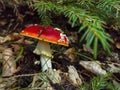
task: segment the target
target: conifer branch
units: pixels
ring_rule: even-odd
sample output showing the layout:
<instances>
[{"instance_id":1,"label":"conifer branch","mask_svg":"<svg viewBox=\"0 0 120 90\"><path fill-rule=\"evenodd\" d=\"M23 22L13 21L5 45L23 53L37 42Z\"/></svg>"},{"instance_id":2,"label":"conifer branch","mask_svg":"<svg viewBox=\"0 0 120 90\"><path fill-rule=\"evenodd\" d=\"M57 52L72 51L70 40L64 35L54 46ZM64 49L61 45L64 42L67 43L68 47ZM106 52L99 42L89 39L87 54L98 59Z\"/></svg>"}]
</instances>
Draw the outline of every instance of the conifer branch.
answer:
<instances>
[{"instance_id":1,"label":"conifer branch","mask_svg":"<svg viewBox=\"0 0 120 90\"><path fill-rule=\"evenodd\" d=\"M35 6L35 9L37 9L40 15L40 16L44 16L44 13L45 15L48 11L49 13L51 12L57 14L62 14L66 17L68 18L71 23L72 27L74 27L77 23L80 27L80 29L78 31L79 33L84 30L85 30L85 33L81 36L81 40L80 41L86 40L86 46L89 47L93 46L94 52L94 58L97 58L97 54L98 42L100 42L102 46L105 51L110 52L110 46L109 42L113 42L109 35L105 32L103 27L102 26L103 23L106 23L97 16L94 16L90 14L90 12L85 11L85 10L75 6L69 5L63 5L52 2L46 2L42 1L33 5ZM82 25L82 26L79 25L83 24Z\"/></svg>"}]
</instances>

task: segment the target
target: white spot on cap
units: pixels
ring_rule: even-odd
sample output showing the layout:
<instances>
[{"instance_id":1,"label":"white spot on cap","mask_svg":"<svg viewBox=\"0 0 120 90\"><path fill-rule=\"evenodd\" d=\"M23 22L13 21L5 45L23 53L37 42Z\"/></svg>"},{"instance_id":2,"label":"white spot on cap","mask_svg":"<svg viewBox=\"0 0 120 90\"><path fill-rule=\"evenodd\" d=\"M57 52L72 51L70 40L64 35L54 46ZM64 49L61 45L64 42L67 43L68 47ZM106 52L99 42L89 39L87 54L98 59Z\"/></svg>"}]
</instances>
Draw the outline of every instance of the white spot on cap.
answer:
<instances>
[{"instance_id":1,"label":"white spot on cap","mask_svg":"<svg viewBox=\"0 0 120 90\"><path fill-rule=\"evenodd\" d=\"M65 42L65 39L63 39L67 36L65 34L61 33L60 34L60 40L59 38L58 42Z\"/></svg>"},{"instance_id":2,"label":"white spot on cap","mask_svg":"<svg viewBox=\"0 0 120 90\"><path fill-rule=\"evenodd\" d=\"M58 28L54 28L54 29L62 32L63 34L63 31L62 30Z\"/></svg>"}]
</instances>

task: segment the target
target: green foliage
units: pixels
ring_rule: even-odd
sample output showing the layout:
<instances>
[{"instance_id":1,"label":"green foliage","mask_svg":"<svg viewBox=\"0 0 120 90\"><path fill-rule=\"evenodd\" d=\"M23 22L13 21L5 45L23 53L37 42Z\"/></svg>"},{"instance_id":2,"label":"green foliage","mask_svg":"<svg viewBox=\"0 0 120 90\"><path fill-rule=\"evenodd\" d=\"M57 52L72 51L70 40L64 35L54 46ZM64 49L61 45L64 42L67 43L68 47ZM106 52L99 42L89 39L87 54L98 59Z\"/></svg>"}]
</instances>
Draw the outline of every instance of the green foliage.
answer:
<instances>
[{"instance_id":1,"label":"green foliage","mask_svg":"<svg viewBox=\"0 0 120 90\"><path fill-rule=\"evenodd\" d=\"M78 87L80 90L119 90L120 88L120 87L116 86L111 82L108 80L111 78L111 74L106 74L108 75L97 76L92 79L91 79L89 83L84 83Z\"/></svg>"},{"instance_id":2,"label":"green foliage","mask_svg":"<svg viewBox=\"0 0 120 90\"><path fill-rule=\"evenodd\" d=\"M44 0L46 1L42 1L35 3L34 4L35 10L37 10L41 18L48 16L47 17L46 21L49 21L49 23L46 22L47 24L51 24L52 22L52 18L51 20L52 15L50 14L60 15L64 15L67 19L68 17L68 22L70 23L72 27L79 26L78 33L84 32L82 36L81 37L80 42L85 41L86 41L86 47L92 47L93 49L94 58L96 59L97 57L97 53L98 45L100 42L103 48L103 49L109 53L110 53L110 42L113 42L109 34L107 34L102 26L109 24L109 22L106 21L110 18L107 16L114 12L115 15L117 19L119 17L118 13L119 15L118 9L119 11L119 1L116 2L115 0L98 0L100 1L92 0L52 0L54 1L46 0L48 1ZM112 11L115 9L118 11L116 12ZM115 22L115 19L113 19L114 22ZM111 23L112 25L114 23ZM117 21L116 22L118 25ZM112 20L110 21L112 22ZM45 24L45 22L43 23ZM118 4L115 4L116 3ZM107 10L108 9L110 10Z\"/></svg>"},{"instance_id":3,"label":"green foliage","mask_svg":"<svg viewBox=\"0 0 120 90\"><path fill-rule=\"evenodd\" d=\"M22 46L21 49L13 63L12 63L10 67L13 67L16 63L22 56L22 54L24 50L24 48ZM8 69L7 69L2 73L3 75L7 73L7 71L8 73L11 68L10 68ZM0 77L2 76L1 74Z\"/></svg>"},{"instance_id":4,"label":"green foliage","mask_svg":"<svg viewBox=\"0 0 120 90\"><path fill-rule=\"evenodd\" d=\"M104 89L107 85L109 83L106 82L106 78L103 76L96 76L98 77L94 77L91 81L90 83L91 85L92 90L100 90Z\"/></svg>"},{"instance_id":5,"label":"green foliage","mask_svg":"<svg viewBox=\"0 0 120 90\"><path fill-rule=\"evenodd\" d=\"M106 74L108 75L98 76L93 78L90 82L91 90L106 90L104 89L113 90L118 90L119 87L118 87L114 85L113 84L113 83L108 80L111 78L111 74Z\"/></svg>"},{"instance_id":6,"label":"green foliage","mask_svg":"<svg viewBox=\"0 0 120 90\"><path fill-rule=\"evenodd\" d=\"M92 0L77 0L80 2L76 4L78 5L82 8L91 12L92 15L99 16L102 20L106 22L106 24L117 30L120 28L120 1L118 0L98 0L100 1Z\"/></svg>"}]
</instances>

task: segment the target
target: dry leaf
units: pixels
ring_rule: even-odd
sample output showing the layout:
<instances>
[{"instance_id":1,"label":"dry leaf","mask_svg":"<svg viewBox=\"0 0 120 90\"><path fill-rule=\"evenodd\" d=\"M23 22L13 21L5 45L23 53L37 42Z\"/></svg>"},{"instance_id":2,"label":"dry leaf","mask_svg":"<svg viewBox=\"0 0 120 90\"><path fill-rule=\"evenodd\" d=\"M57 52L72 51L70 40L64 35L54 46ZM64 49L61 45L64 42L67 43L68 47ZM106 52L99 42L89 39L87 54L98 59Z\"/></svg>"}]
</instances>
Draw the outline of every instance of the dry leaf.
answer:
<instances>
[{"instance_id":1,"label":"dry leaf","mask_svg":"<svg viewBox=\"0 0 120 90\"><path fill-rule=\"evenodd\" d=\"M5 37L5 38L9 37L11 41L12 40L16 40L20 38L20 35L17 33L13 33L9 35Z\"/></svg>"},{"instance_id":2,"label":"dry leaf","mask_svg":"<svg viewBox=\"0 0 120 90\"><path fill-rule=\"evenodd\" d=\"M21 48L19 44L11 44L11 45L14 50L16 56L19 52Z\"/></svg>"},{"instance_id":3,"label":"dry leaf","mask_svg":"<svg viewBox=\"0 0 120 90\"><path fill-rule=\"evenodd\" d=\"M9 76L13 75L16 71L18 71L16 67L15 58L15 57L11 48L6 48L2 53L2 61L3 59L2 64L3 64L2 71L2 76Z\"/></svg>"},{"instance_id":4,"label":"dry leaf","mask_svg":"<svg viewBox=\"0 0 120 90\"><path fill-rule=\"evenodd\" d=\"M24 36L23 38L22 36L21 38L14 42L14 43L21 44L26 44L27 45L35 43L34 42L29 40L25 40Z\"/></svg>"},{"instance_id":5,"label":"dry leaf","mask_svg":"<svg viewBox=\"0 0 120 90\"><path fill-rule=\"evenodd\" d=\"M120 49L120 42L116 42L116 48L119 49Z\"/></svg>"},{"instance_id":6,"label":"dry leaf","mask_svg":"<svg viewBox=\"0 0 120 90\"><path fill-rule=\"evenodd\" d=\"M6 49L5 46L1 45L0 46L0 52L4 51Z\"/></svg>"},{"instance_id":7,"label":"dry leaf","mask_svg":"<svg viewBox=\"0 0 120 90\"><path fill-rule=\"evenodd\" d=\"M111 80L113 81L113 85L116 87L119 87L120 86L120 82L119 82L115 80ZM119 90L119 89L118 88L118 90Z\"/></svg>"},{"instance_id":8,"label":"dry leaf","mask_svg":"<svg viewBox=\"0 0 120 90\"><path fill-rule=\"evenodd\" d=\"M0 44L2 44L8 41L16 40L20 38L20 35L17 33L13 33L5 37L0 37Z\"/></svg>"},{"instance_id":9,"label":"dry leaf","mask_svg":"<svg viewBox=\"0 0 120 90\"><path fill-rule=\"evenodd\" d=\"M19 35L21 34L15 33L11 33L13 34L10 34L5 37L0 36L0 44L2 44L9 41L14 41L14 43L23 44L32 44L33 42L34 41L26 40L25 40L24 36Z\"/></svg>"},{"instance_id":10,"label":"dry leaf","mask_svg":"<svg viewBox=\"0 0 120 90\"><path fill-rule=\"evenodd\" d=\"M38 90L54 90L52 86L49 84L51 83L45 82L44 83ZM36 88L36 90L37 90L37 89Z\"/></svg>"},{"instance_id":11,"label":"dry leaf","mask_svg":"<svg viewBox=\"0 0 120 90\"><path fill-rule=\"evenodd\" d=\"M0 78L0 90L10 90L10 87L15 84L17 80L15 80L17 79L13 77L11 78L7 77L9 78Z\"/></svg>"},{"instance_id":12,"label":"dry leaf","mask_svg":"<svg viewBox=\"0 0 120 90\"><path fill-rule=\"evenodd\" d=\"M98 61L80 61L80 63L79 64L85 68L87 70L97 75L105 75L107 72L101 68L100 62Z\"/></svg>"},{"instance_id":13,"label":"dry leaf","mask_svg":"<svg viewBox=\"0 0 120 90\"><path fill-rule=\"evenodd\" d=\"M46 71L45 74L46 75L39 76L41 75L37 76L38 81L39 79L44 81L45 80L47 81L45 82L44 82L42 86L41 85L40 90L54 90L52 86L51 87L51 83L54 84L59 83L60 85L61 80L61 76L60 75L61 71L59 70L54 70L56 69L52 70L54 69L50 69Z\"/></svg>"},{"instance_id":14,"label":"dry leaf","mask_svg":"<svg viewBox=\"0 0 120 90\"><path fill-rule=\"evenodd\" d=\"M39 0L33 0L33 2L39 2Z\"/></svg>"},{"instance_id":15,"label":"dry leaf","mask_svg":"<svg viewBox=\"0 0 120 90\"><path fill-rule=\"evenodd\" d=\"M63 53L68 56L72 63L73 62L76 60L76 56L75 52L76 52L74 47L68 49Z\"/></svg>"},{"instance_id":16,"label":"dry leaf","mask_svg":"<svg viewBox=\"0 0 120 90\"><path fill-rule=\"evenodd\" d=\"M109 72L116 73L120 72L120 64L116 63L111 63L110 65L109 63L107 69Z\"/></svg>"},{"instance_id":17,"label":"dry leaf","mask_svg":"<svg viewBox=\"0 0 120 90\"><path fill-rule=\"evenodd\" d=\"M60 75L61 71L59 70L54 70L56 69L52 70L53 69L49 70L46 72L48 77L52 82L53 84L58 83L62 82L61 81L61 76Z\"/></svg>"},{"instance_id":18,"label":"dry leaf","mask_svg":"<svg viewBox=\"0 0 120 90\"><path fill-rule=\"evenodd\" d=\"M76 43L78 40L78 33L76 32L70 32L69 40L73 43Z\"/></svg>"},{"instance_id":19,"label":"dry leaf","mask_svg":"<svg viewBox=\"0 0 120 90\"><path fill-rule=\"evenodd\" d=\"M0 26L5 26L3 25L7 24L7 19L3 19L1 20L0 21Z\"/></svg>"},{"instance_id":20,"label":"dry leaf","mask_svg":"<svg viewBox=\"0 0 120 90\"><path fill-rule=\"evenodd\" d=\"M114 39L115 45L114 43L113 48L116 47L114 48L120 49L120 37L115 37Z\"/></svg>"},{"instance_id":21,"label":"dry leaf","mask_svg":"<svg viewBox=\"0 0 120 90\"><path fill-rule=\"evenodd\" d=\"M69 78L71 81L73 85L81 85L82 83L82 81L77 72L76 68L73 66L68 66L68 72Z\"/></svg>"}]
</instances>

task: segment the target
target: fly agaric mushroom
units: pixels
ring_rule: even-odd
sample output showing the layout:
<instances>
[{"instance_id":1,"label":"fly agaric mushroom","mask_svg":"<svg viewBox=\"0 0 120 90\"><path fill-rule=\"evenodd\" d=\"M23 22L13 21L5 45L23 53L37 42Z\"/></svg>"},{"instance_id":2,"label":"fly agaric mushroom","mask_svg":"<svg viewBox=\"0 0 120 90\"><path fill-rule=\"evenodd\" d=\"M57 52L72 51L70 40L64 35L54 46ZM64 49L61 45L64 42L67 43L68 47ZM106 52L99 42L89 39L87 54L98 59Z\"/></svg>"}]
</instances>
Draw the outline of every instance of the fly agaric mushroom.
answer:
<instances>
[{"instance_id":1,"label":"fly agaric mushroom","mask_svg":"<svg viewBox=\"0 0 120 90\"><path fill-rule=\"evenodd\" d=\"M34 38L39 40L37 45L34 51L32 51L36 54L41 56L41 60L40 58L41 63L42 71L49 70L47 69L52 69L51 57L52 58L53 58L52 53L52 51L50 47L49 42L52 43L61 45L68 46L69 42L68 38L66 36L60 29L51 27L52 26L45 26L47 27L40 25L32 25L34 26L29 26L23 30L20 34L26 36Z\"/></svg>"}]
</instances>

